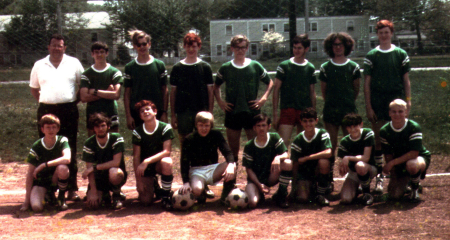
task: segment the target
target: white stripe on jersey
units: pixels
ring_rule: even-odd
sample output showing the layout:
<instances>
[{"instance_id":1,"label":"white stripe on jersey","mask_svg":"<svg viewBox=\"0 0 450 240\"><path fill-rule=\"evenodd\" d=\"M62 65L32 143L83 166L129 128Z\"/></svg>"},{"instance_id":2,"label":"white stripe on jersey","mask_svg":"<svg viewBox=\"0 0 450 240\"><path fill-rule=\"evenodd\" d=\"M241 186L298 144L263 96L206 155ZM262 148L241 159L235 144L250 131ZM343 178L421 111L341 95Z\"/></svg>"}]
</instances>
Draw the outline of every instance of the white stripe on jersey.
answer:
<instances>
[{"instance_id":1,"label":"white stripe on jersey","mask_svg":"<svg viewBox=\"0 0 450 240\"><path fill-rule=\"evenodd\" d=\"M348 152L348 151L344 146L340 145L339 144L338 149L339 149L343 151Z\"/></svg>"},{"instance_id":2,"label":"white stripe on jersey","mask_svg":"<svg viewBox=\"0 0 450 240\"><path fill-rule=\"evenodd\" d=\"M244 158L249 161L253 161L253 157L248 154L244 152L243 154L243 158Z\"/></svg>"},{"instance_id":3,"label":"white stripe on jersey","mask_svg":"<svg viewBox=\"0 0 450 240\"><path fill-rule=\"evenodd\" d=\"M419 133L415 133L411 135L409 139L410 141L418 139L422 139L422 134L420 131Z\"/></svg>"},{"instance_id":4,"label":"white stripe on jersey","mask_svg":"<svg viewBox=\"0 0 450 240\"><path fill-rule=\"evenodd\" d=\"M275 144L275 148L277 148L282 144L284 143L283 139L281 137L278 142Z\"/></svg>"},{"instance_id":5,"label":"white stripe on jersey","mask_svg":"<svg viewBox=\"0 0 450 240\"><path fill-rule=\"evenodd\" d=\"M371 68L373 64L372 63L369 59L365 58L364 59L364 64L369 65Z\"/></svg>"},{"instance_id":6,"label":"white stripe on jersey","mask_svg":"<svg viewBox=\"0 0 450 240\"><path fill-rule=\"evenodd\" d=\"M91 155L95 154L94 151L93 151L89 148L85 146L83 148L83 152L88 153L86 154L91 154Z\"/></svg>"},{"instance_id":7,"label":"white stripe on jersey","mask_svg":"<svg viewBox=\"0 0 450 240\"><path fill-rule=\"evenodd\" d=\"M137 130L133 130L132 134L140 140L141 140L141 136L135 131Z\"/></svg>"},{"instance_id":8,"label":"white stripe on jersey","mask_svg":"<svg viewBox=\"0 0 450 240\"><path fill-rule=\"evenodd\" d=\"M123 137L118 137L120 138L117 138L116 142L112 145L112 146L114 149L116 145L121 142L125 142L124 141Z\"/></svg>"},{"instance_id":9,"label":"white stripe on jersey","mask_svg":"<svg viewBox=\"0 0 450 240\"><path fill-rule=\"evenodd\" d=\"M389 143L385 140L387 139L385 139L381 137L380 136L380 141L382 144L389 145Z\"/></svg>"},{"instance_id":10,"label":"white stripe on jersey","mask_svg":"<svg viewBox=\"0 0 450 240\"><path fill-rule=\"evenodd\" d=\"M296 144L292 143L291 145L291 149L292 149L297 152L300 153L302 152L302 149L298 146Z\"/></svg>"},{"instance_id":11,"label":"white stripe on jersey","mask_svg":"<svg viewBox=\"0 0 450 240\"><path fill-rule=\"evenodd\" d=\"M264 68L264 71L262 75L261 74L260 79L263 79L265 76L266 78L267 72Z\"/></svg>"},{"instance_id":12,"label":"white stripe on jersey","mask_svg":"<svg viewBox=\"0 0 450 240\"><path fill-rule=\"evenodd\" d=\"M223 75L219 72L217 72L216 75L217 78L223 79Z\"/></svg>"},{"instance_id":13,"label":"white stripe on jersey","mask_svg":"<svg viewBox=\"0 0 450 240\"><path fill-rule=\"evenodd\" d=\"M113 75L113 79L117 78L118 77L122 76L122 73L119 71L117 72Z\"/></svg>"},{"instance_id":14,"label":"white stripe on jersey","mask_svg":"<svg viewBox=\"0 0 450 240\"><path fill-rule=\"evenodd\" d=\"M163 78L167 76L168 74L167 70L165 70L164 73L163 72L160 76L160 78Z\"/></svg>"},{"instance_id":15,"label":"white stripe on jersey","mask_svg":"<svg viewBox=\"0 0 450 240\"><path fill-rule=\"evenodd\" d=\"M90 85L90 81L85 75L81 75L81 81L87 81Z\"/></svg>"},{"instance_id":16,"label":"white stripe on jersey","mask_svg":"<svg viewBox=\"0 0 450 240\"><path fill-rule=\"evenodd\" d=\"M371 131L367 133L364 139L365 140L366 140L370 137L374 136L374 133L375 132Z\"/></svg>"},{"instance_id":17,"label":"white stripe on jersey","mask_svg":"<svg viewBox=\"0 0 450 240\"><path fill-rule=\"evenodd\" d=\"M402 66L404 66L408 63L410 62L409 56L407 56L402 63Z\"/></svg>"},{"instance_id":18,"label":"white stripe on jersey","mask_svg":"<svg viewBox=\"0 0 450 240\"><path fill-rule=\"evenodd\" d=\"M285 74L284 69L282 67L278 66L277 69L277 71L281 73L281 74Z\"/></svg>"},{"instance_id":19,"label":"white stripe on jersey","mask_svg":"<svg viewBox=\"0 0 450 240\"><path fill-rule=\"evenodd\" d=\"M30 154L36 158L38 161L39 159L39 158L36 152L32 149L30 149Z\"/></svg>"},{"instance_id":20,"label":"white stripe on jersey","mask_svg":"<svg viewBox=\"0 0 450 240\"><path fill-rule=\"evenodd\" d=\"M324 76L328 78L326 74L326 72L324 68L323 67L322 65L320 68L320 73L321 71L324 75Z\"/></svg>"},{"instance_id":21,"label":"white stripe on jersey","mask_svg":"<svg viewBox=\"0 0 450 240\"><path fill-rule=\"evenodd\" d=\"M356 64L356 66L353 72L353 75L355 75L355 74L359 69L360 71L360 67L359 64Z\"/></svg>"},{"instance_id":22,"label":"white stripe on jersey","mask_svg":"<svg viewBox=\"0 0 450 240\"><path fill-rule=\"evenodd\" d=\"M127 74L125 74L124 77L126 79L131 79L131 75Z\"/></svg>"},{"instance_id":23,"label":"white stripe on jersey","mask_svg":"<svg viewBox=\"0 0 450 240\"><path fill-rule=\"evenodd\" d=\"M325 140L330 138L329 135L329 133L325 132L327 133L323 133L321 137L321 140Z\"/></svg>"},{"instance_id":24,"label":"white stripe on jersey","mask_svg":"<svg viewBox=\"0 0 450 240\"><path fill-rule=\"evenodd\" d=\"M165 128L163 130L162 135L164 135L168 130L172 129L171 125L169 124L167 124Z\"/></svg>"}]
</instances>

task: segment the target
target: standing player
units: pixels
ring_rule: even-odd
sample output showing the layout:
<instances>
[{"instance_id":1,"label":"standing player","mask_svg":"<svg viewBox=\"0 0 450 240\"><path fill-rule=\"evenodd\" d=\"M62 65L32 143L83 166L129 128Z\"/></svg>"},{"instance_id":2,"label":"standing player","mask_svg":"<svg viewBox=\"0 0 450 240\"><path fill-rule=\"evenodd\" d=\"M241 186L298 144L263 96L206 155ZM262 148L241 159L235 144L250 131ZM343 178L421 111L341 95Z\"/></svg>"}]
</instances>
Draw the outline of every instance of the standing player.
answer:
<instances>
[{"instance_id":1,"label":"standing player","mask_svg":"<svg viewBox=\"0 0 450 240\"><path fill-rule=\"evenodd\" d=\"M247 181L246 192L249 198L249 208L255 208L260 200L264 198L264 194L269 193L271 187L280 182L278 190L273 196L273 198L279 207L285 208L289 207L287 200L288 186L291 179L292 164L288 157L287 149L278 133L268 132L271 127L271 120L265 113L256 115L253 119L253 129L256 133L256 137L246 143L243 154L243 166L246 167L247 177Z\"/></svg>"},{"instance_id":2,"label":"standing player","mask_svg":"<svg viewBox=\"0 0 450 240\"><path fill-rule=\"evenodd\" d=\"M342 121L345 115L349 113L356 113L357 110L355 102L359 92L361 74L359 65L346 57L353 51L354 41L351 36L344 32L330 33L324 41L324 50L331 59L321 65L319 78L321 81L321 86L322 96L325 103L323 111L323 119L327 132L329 133L332 146L332 156L330 159L330 180L333 181L333 170L335 159L334 155L336 151L339 128L341 127L344 136L348 135L347 129L342 125Z\"/></svg>"},{"instance_id":3,"label":"standing player","mask_svg":"<svg viewBox=\"0 0 450 240\"><path fill-rule=\"evenodd\" d=\"M201 111L208 111L212 113L214 100L212 71L210 65L199 58L197 56L202 44L200 37L194 33L187 33L184 38L184 48L186 52L186 58L182 60L173 66L170 76L171 92L170 100L171 106L171 123L173 128L178 130L181 146L186 136L194 130L196 114Z\"/></svg>"},{"instance_id":4,"label":"standing player","mask_svg":"<svg viewBox=\"0 0 450 240\"><path fill-rule=\"evenodd\" d=\"M159 110L158 112L157 119L167 123L168 92L167 87L167 71L163 62L155 58L148 53L151 46L151 39L150 35L140 30L133 30L129 32L131 37L134 49L137 51L138 56L125 66L124 84L125 88L124 99L124 104L126 115L127 126L130 130L134 130L138 126L142 125L139 112L135 111L134 108L135 104L142 100L149 100L153 102Z\"/></svg>"},{"instance_id":5,"label":"standing player","mask_svg":"<svg viewBox=\"0 0 450 240\"><path fill-rule=\"evenodd\" d=\"M220 201L224 203L225 199L234 187L236 175L235 173L236 165L230 148L223 137L220 131L212 129L214 122L213 116L210 112L202 111L196 114L195 121L196 130L187 136L183 145L181 155L182 157L180 162L182 178L184 184L179 191L184 194L187 191L191 190L196 197L199 203L204 203L207 197L205 190L206 186L215 184L223 178L224 180L223 189ZM225 158L226 162L218 163L218 148Z\"/></svg>"},{"instance_id":6,"label":"standing player","mask_svg":"<svg viewBox=\"0 0 450 240\"><path fill-rule=\"evenodd\" d=\"M121 187L125 184L127 176L124 159L124 138L118 133L109 133L109 129L111 125L111 120L103 113L95 113L89 116L88 124L91 130L92 128L95 134L86 140L83 150L83 159L86 163L86 169L81 176L85 179L89 178L89 185L87 193L87 202L88 206L94 209L98 207L100 202L106 205L111 205L110 191L113 191L113 208L120 209L123 205L120 193Z\"/></svg>"},{"instance_id":7,"label":"standing player","mask_svg":"<svg viewBox=\"0 0 450 240\"><path fill-rule=\"evenodd\" d=\"M27 161L29 166L26 181L26 193L25 200L20 210L24 211L30 208L37 213L42 211L48 194L52 202L54 198L54 191L59 188L58 201L59 210L66 210L68 207L65 202L65 194L68 185L69 171L68 164L70 163L71 153L67 138L63 136L57 135L60 128L60 121L55 115L47 114L40 119L39 124L44 137L34 143L30 151Z\"/></svg>"},{"instance_id":8,"label":"standing player","mask_svg":"<svg viewBox=\"0 0 450 240\"><path fill-rule=\"evenodd\" d=\"M121 91L121 84L123 83L122 72L113 67L106 61L109 49L107 44L100 42L95 42L91 47L91 55L94 59L95 63L83 73L81 77L80 92L82 102L87 102L86 112L87 124L90 115L94 113L105 112L111 120L111 125L110 130L113 132L119 132L119 125L118 106L116 100L119 99ZM88 136L92 136L94 133L93 129L88 129Z\"/></svg>"},{"instance_id":9,"label":"standing player","mask_svg":"<svg viewBox=\"0 0 450 240\"><path fill-rule=\"evenodd\" d=\"M388 187L388 193L391 198L398 199L404 195L406 185L411 181L411 192L410 199L414 202L420 201L419 192L419 185L420 179L424 179L431 160L431 153L422 145L422 134L420 125L412 120L407 119L408 104L401 99L396 99L389 104L389 114L391 121L384 125L380 131L380 135L383 152L385 157L386 163L383 169L383 174L390 174L391 178Z\"/></svg>"},{"instance_id":10,"label":"standing player","mask_svg":"<svg viewBox=\"0 0 450 240\"><path fill-rule=\"evenodd\" d=\"M214 89L214 93L218 104L225 113L225 124L228 142L233 153L234 158L238 159L241 131L244 127L248 141L255 136L253 129L252 120L255 115L259 114L261 109L267 100L269 94L273 86L273 82L268 75L267 72L259 62L246 58L246 54L249 46L249 39L243 35L236 35L231 40L231 50L234 55L234 59L228 62L223 64L217 73ZM257 99L259 87L259 80L268 85L261 99ZM220 86L226 81L226 101L223 101L220 94Z\"/></svg>"},{"instance_id":11,"label":"standing player","mask_svg":"<svg viewBox=\"0 0 450 240\"><path fill-rule=\"evenodd\" d=\"M363 197L364 205L369 205L373 204L373 197L370 193L370 182L377 175L377 170L375 164L373 149L374 143L374 134L372 130L367 128L363 128L363 122L361 116L354 113L350 113L345 116L343 120L343 125L349 133L341 141L338 150L338 156L340 159L339 171L342 177L348 172L341 191L341 203L351 203L357 196L357 190L360 184L361 184L364 196Z\"/></svg>"},{"instance_id":12,"label":"standing player","mask_svg":"<svg viewBox=\"0 0 450 240\"><path fill-rule=\"evenodd\" d=\"M315 85L317 81L315 75L315 69L314 65L304 58L309 50L310 44L310 40L307 34L295 36L293 42L293 52L294 56L288 60L284 61L278 66L274 85L273 100L273 125L280 135L287 146L289 146L293 128L297 126L297 135L302 130L299 118L301 111L309 107L316 108L316 100ZM280 116L278 119L278 104L280 100Z\"/></svg>"},{"instance_id":13,"label":"standing player","mask_svg":"<svg viewBox=\"0 0 450 240\"><path fill-rule=\"evenodd\" d=\"M156 105L152 102L147 100L142 100L135 104L135 110L140 113L141 119L144 123L136 128L133 132L133 136L132 140L133 146L133 160L136 179L137 190L139 194L139 200L146 205L152 203L153 198L155 177L156 173L161 174L162 191L161 189L162 201L162 206L167 210L172 209L172 204L169 198L173 179L172 170L172 160L170 157L172 141L174 137L173 131L171 125L155 119L158 113Z\"/></svg>"},{"instance_id":14,"label":"standing player","mask_svg":"<svg viewBox=\"0 0 450 240\"><path fill-rule=\"evenodd\" d=\"M381 175L382 163L382 156L379 130L386 122L390 120L389 115L389 105L392 100L399 98L406 100L407 105L406 116L409 112L411 107L411 97L409 73L410 69L409 57L405 51L391 43L391 39L393 35L394 29L393 23L387 20L380 20L376 26L377 34L380 44L379 46L369 52L364 60L364 72L365 78L364 89L367 117L372 124L372 128L375 134L375 160L377 164L378 172ZM379 192L383 192L382 176L378 177L375 191Z\"/></svg>"},{"instance_id":15,"label":"standing player","mask_svg":"<svg viewBox=\"0 0 450 240\"><path fill-rule=\"evenodd\" d=\"M329 136L325 129L320 129L315 127L319 120L317 116L317 112L312 108L307 108L300 114L301 124L305 130L296 136L291 146L291 160L299 163L297 181L292 181L297 185L293 187L294 197L302 202L306 202L309 201L311 189L315 189L317 183L317 194L314 200L321 205L329 205L329 201L325 198L325 194L330 184L329 176L330 168L330 162L329 158L332 157L331 147L332 148Z\"/></svg>"}]
</instances>

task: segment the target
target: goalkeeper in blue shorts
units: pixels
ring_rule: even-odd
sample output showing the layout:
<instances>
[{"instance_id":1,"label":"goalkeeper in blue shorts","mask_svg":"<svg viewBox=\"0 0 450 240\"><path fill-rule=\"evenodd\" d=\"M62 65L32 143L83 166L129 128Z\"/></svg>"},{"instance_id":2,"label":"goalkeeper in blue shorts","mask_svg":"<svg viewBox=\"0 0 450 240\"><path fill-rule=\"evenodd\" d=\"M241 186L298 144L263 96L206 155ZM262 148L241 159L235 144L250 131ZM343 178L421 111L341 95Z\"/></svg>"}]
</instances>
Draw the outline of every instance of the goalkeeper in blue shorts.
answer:
<instances>
[{"instance_id":1,"label":"goalkeeper in blue shorts","mask_svg":"<svg viewBox=\"0 0 450 240\"><path fill-rule=\"evenodd\" d=\"M362 186L363 196L363 202L365 205L369 205L373 204L373 197L370 193L370 181L376 176L377 172L375 165L373 149L374 145L374 134L372 130L368 128L363 128L363 122L361 116L354 113L350 113L345 116L343 120L343 125L349 134L342 139L338 148L339 168L340 175L343 176L348 173L341 190L341 203L347 204L352 202L357 196L357 190L360 184Z\"/></svg>"},{"instance_id":2,"label":"goalkeeper in blue shorts","mask_svg":"<svg viewBox=\"0 0 450 240\"><path fill-rule=\"evenodd\" d=\"M30 205L33 211L38 212L42 211L46 201L50 202L55 201L54 191L59 188L58 200L59 210L66 210L68 207L65 202L65 194L68 185L69 171L68 164L70 163L71 153L67 138L63 136L57 135L60 128L60 120L54 114L46 114L40 119L39 124L44 137L36 141L31 148L30 153L26 161L29 165L26 180L26 191L25 200L20 210L24 211L29 209Z\"/></svg>"},{"instance_id":3,"label":"goalkeeper in blue shorts","mask_svg":"<svg viewBox=\"0 0 450 240\"><path fill-rule=\"evenodd\" d=\"M420 179L424 179L431 160L431 153L423 146L422 139L422 133L420 125L414 121L407 118L407 103L401 99L396 99L389 104L389 114L391 121L384 125L380 131L380 137L384 156L385 156L386 163L383 169L383 174L390 174L391 178L388 187L388 193L391 198L398 199L404 195L406 186L410 181L412 191L409 199L414 202L420 201L419 192L419 185Z\"/></svg>"}]
</instances>

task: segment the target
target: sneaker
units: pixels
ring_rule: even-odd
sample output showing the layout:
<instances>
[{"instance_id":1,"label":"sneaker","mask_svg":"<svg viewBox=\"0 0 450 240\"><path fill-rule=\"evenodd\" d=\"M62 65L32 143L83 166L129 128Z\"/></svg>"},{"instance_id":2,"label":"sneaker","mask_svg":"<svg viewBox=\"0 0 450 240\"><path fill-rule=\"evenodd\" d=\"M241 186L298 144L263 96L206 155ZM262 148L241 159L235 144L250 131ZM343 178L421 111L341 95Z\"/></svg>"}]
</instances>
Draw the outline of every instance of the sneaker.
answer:
<instances>
[{"instance_id":1,"label":"sneaker","mask_svg":"<svg viewBox=\"0 0 450 240\"><path fill-rule=\"evenodd\" d=\"M289 204L287 200L287 197L282 195L283 194L278 193L278 191L272 196L272 200L274 200L278 207L279 206L281 208L288 208L289 206Z\"/></svg>"},{"instance_id":2,"label":"sneaker","mask_svg":"<svg viewBox=\"0 0 450 240\"><path fill-rule=\"evenodd\" d=\"M111 205L111 196L108 190L105 194L105 191L102 196L101 206L106 207L110 207Z\"/></svg>"},{"instance_id":3,"label":"sneaker","mask_svg":"<svg viewBox=\"0 0 450 240\"><path fill-rule=\"evenodd\" d=\"M364 204L367 206L372 205L374 201L374 200L373 196L369 193L366 193L364 194L362 199Z\"/></svg>"},{"instance_id":4,"label":"sneaker","mask_svg":"<svg viewBox=\"0 0 450 240\"><path fill-rule=\"evenodd\" d=\"M204 190L206 194L206 198L211 199L213 199L215 197L215 193L211 190L210 190L208 186L206 185Z\"/></svg>"},{"instance_id":5,"label":"sneaker","mask_svg":"<svg viewBox=\"0 0 450 240\"><path fill-rule=\"evenodd\" d=\"M415 203L420 202L420 200L419 189L414 189L416 190L412 190L411 193L410 198L411 202Z\"/></svg>"},{"instance_id":6,"label":"sneaker","mask_svg":"<svg viewBox=\"0 0 450 240\"><path fill-rule=\"evenodd\" d=\"M376 179L376 185L374 191L374 192L379 193L383 193L383 184L384 178L383 180L382 176L377 176Z\"/></svg>"},{"instance_id":7,"label":"sneaker","mask_svg":"<svg viewBox=\"0 0 450 240\"><path fill-rule=\"evenodd\" d=\"M324 206L329 206L330 203L329 202L323 195L317 195L315 198L315 200L319 205Z\"/></svg>"},{"instance_id":8,"label":"sneaker","mask_svg":"<svg viewBox=\"0 0 450 240\"><path fill-rule=\"evenodd\" d=\"M163 197L161 201L162 204L162 208L166 210L167 211L169 211L173 209L173 204L170 198L168 197Z\"/></svg>"},{"instance_id":9,"label":"sneaker","mask_svg":"<svg viewBox=\"0 0 450 240\"><path fill-rule=\"evenodd\" d=\"M45 195L44 199L49 205L53 206L57 205L58 202L55 196L55 193L51 191L47 191L47 193Z\"/></svg>"},{"instance_id":10,"label":"sneaker","mask_svg":"<svg viewBox=\"0 0 450 240\"><path fill-rule=\"evenodd\" d=\"M65 192L58 194L58 206L60 211L64 211L68 209L68 207L65 200Z\"/></svg>"},{"instance_id":11,"label":"sneaker","mask_svg":"<svg viewBox=\"0 0 450 240\"><path fill-rule=\"evenodd\" d=\"M119 194L113 194L113 200L112 207L115 209L121 209L123 207L122 196Z\"/></svg>"},{"instance_id":12,"label":"sneaker","mask_svg":"<svg viewBox=\"0 0 450 240\"><path fill-rule=\"evenodd\" d=\"M78 195L76 191L69 191L68 193L67 200L76 201L74 202L81 201L81 199L79 195Z\"/></svg>"}]
</instances>

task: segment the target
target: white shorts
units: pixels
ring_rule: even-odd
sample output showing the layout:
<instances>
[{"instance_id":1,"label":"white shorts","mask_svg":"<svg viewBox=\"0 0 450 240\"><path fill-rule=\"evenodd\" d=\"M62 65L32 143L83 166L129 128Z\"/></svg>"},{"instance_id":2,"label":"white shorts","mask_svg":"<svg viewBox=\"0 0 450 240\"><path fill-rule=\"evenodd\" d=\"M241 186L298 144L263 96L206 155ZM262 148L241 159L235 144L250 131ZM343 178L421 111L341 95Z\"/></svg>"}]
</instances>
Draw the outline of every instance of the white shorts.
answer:
<instances>
[{"instance_id":1,"label":"white shorts","mask_svg":"<svg viewBox=\"0 0 450 240\"><path fill-rule=\"evenodd\" d=\"M196 176L204 179L205 180L205 184L209 185L213 185L217 184L213 182L213 176L214 172L219 165L221 163L215 163L217 164L206 165L208 166L191 167L189 171L189 177L191 180L193 176Z\"/></svg>"},{"instance_id":2,"label":"white shorts","mask_svg":"<svg viewBox=\"0 0 450 240\"><path fill-rule=\"evenodd\" d=\"M346 179L349 179L354 181L358 183L360 183L360 181L358 177L358 174L350 169L347 175ZM370 179L374 178L377 174L377 168L374 166L370 166L369 171L370 175Z\"/></svg>"}]
</instances>

